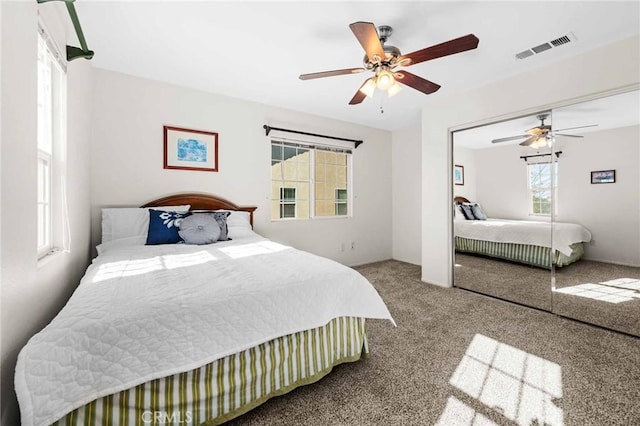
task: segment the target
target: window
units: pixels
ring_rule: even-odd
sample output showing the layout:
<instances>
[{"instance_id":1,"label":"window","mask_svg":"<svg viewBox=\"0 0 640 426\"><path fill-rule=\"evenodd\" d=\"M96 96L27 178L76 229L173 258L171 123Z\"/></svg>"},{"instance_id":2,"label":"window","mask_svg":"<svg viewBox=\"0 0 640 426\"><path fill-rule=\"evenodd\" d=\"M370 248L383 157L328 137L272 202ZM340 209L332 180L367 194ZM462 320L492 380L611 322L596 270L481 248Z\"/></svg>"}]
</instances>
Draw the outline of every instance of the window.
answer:
<instances>
[{"instance_id":1,"label":"window","mask_svg":"<svg viewBox=\"0 0 640 426\"><path fill-rule=\"evenodd\" d=\"M347 189L336 189L335 202L335 216L342 216L347 215Z\"/></svg>"},{"instance_id":2,"label":"window","mask_svg":"<svg viewBox=\"0 0 640 426\"><path fill-rule=\"evenodd\" d=\"M280 218L296 218L296 188L288 188L284 187L280 189Z\"/></svg>"},{"instance_id":3,"label":"window","mask_svg":"<svg viewBox=\"0 0 640 426\"><path fill-rule=\"evenodd\" d=\"M37 80L37 250L40 258L62 245L63 234L62 207L65 154L64 143L66 124L66 75L64 69L64 65L59 62L55 48L49 43L45 32L40 29L38 40Z\"/></svg>"},{"instance_id":4,"label":"window","mask_svg":"<svg viewBox=\"0 0 640 426\"><path fill-rule=\"evenodd\" d=\"M286 219L307 219L321 217L344 217L350 215L350 185L349 172L351 160L351 152L347 149L336 147L321 147L273 140L271 146L271 189L272 211L271 216L273 220Z\"/></svg>"},{"instance_id":5,"label":"window","mask_svg":"<svg viewBox=\"0 0 640 426\"><path fill-rule=\"evenodd\" d=\"M528 173L529 200L530 204L530 214L535 215L550 216L552 209L552 191L557 191L557 162L553 168L551 163L533 163L527 165ZM555 183L552 187L552 174L555 170Z\"/></svg>"}]
</instances>

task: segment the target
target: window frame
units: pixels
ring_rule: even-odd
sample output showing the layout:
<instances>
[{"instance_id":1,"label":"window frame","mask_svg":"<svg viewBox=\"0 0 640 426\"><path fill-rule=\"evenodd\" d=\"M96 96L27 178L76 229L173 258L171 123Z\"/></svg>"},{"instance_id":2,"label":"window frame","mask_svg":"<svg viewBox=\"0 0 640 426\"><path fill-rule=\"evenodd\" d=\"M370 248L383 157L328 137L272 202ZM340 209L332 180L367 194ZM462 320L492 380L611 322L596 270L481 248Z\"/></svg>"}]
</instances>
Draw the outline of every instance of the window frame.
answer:
<instances>
[{"instance_id":1,"label":"window frame","mask_svg":"<svg viewBox=\"0 0 640 426\"><path fill-rule=\"evenodd\" d=\"M38 25L37 48L38 52L37 63L37 110L36 165L37 172L36 243L37 259L41 260L51 254L61 251L68 251L69 232L66 214L65 186L66 172L67 80L66 63L43 25L40 21ZM46 168L46 172L41 174L41 166Z\"/></svg>"},{"instance_id":2,"label":"window frame","mask_svg":"<svg viewBox=\"0 0 640 426\"><path fill-rule=\"evenodd\" d=\"M308 209L309 213L309 217L298 217L298 209L299 203L296 198L296 217L289 217L285 218L281 217L275 218L271 213L271 221L310 220L321 220L344 219L353 217L353 154L351 149L347 147L336 145L338 146L323 145L298 141L291 141L284 138L270 138L271 155L270 153L271 166L274 165L273 150L274 145L286 147L295 147L309 151L309 176L308 180L285 180L284 177L280 180L274 180L271 174L270 179L273 195L273 182L279 182L283 185L287 182L305 183L309 185L309 200L303 200L309 203ZM335 188L348 191L346 200L341 204L347 204L347 213L343 215L335 214L335 206L333 215L316 215L316 181L315 177L316 167L316 155L318 151L325 151L334 152L346 155L346 188ZM270 201L279 201L279 217L281 213L282 198L276 199L271 196ZM288 187L286 186L280 186L279 191ZM334 207L338 200L334 198L333 201ZM286 160L282 158L281 162Z\"/></svg>"},{"instance_id":3,"label":"window frame","mask_svg":"<svg viewBox=\"0 0 640 426\"><path fill-rule=\"evenodd\" d=\"M279 213L279 219L295 219L297 215L297 187L279 187L280 192ZM288 206L293 204L294 208L294 216L284 216L284 206ZM293 198L287 198L285 194L287 190L292 190L294 195L293 194Z\"/></svg>"},{"instance_id":4,"label":"window frame","mask_svg":"<svg viewBox=\"0 0 640 426\"><path fill-rule=\"evenodd\" d=\"M335 200L334 204L335 208L335 216L347 216L348 214L349 203L348 202L348 193L349 193L348 189L339 188L335 188ZM338 211L338 207L341 205L346 205L347 209L347 213L346 211L345 214L339 214ZM340 198L339 193L340 195L340 191L345 191L346 193L346 197L344 198Z\"/></svg>"},{"instance_id":5,"label":"window frame","mask_svg":"<svg viewBox=\"0 0 640 426\"><path fill-rule=\"evenodd\" d=\"M556 159L549 161L544 161L527 163L526 171L528 199L527 199L529 215L530 216L542 217L549 218L554 215L557 215L558 208L557 204L558 182L558 163ZM532 187L532 166L539 166L542 165L550 165L550 187ZM544 191L549 191L550 195L549 208L549 213L536 213L534 207L534 202L533 200L535 192L541 192Z\"/></svg>"}]
</instances>

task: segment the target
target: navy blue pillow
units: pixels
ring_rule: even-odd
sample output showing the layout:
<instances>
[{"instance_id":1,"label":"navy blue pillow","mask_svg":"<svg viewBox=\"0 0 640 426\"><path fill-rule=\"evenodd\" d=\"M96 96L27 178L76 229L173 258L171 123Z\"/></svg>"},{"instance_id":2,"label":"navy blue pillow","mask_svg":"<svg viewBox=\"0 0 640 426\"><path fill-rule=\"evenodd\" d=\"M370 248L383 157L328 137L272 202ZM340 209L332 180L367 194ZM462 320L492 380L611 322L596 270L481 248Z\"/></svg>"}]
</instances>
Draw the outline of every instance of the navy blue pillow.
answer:
<instances>
[{"instance_id":1,"label":"navy blue pillow","mask_svg":"<svg viewBox=\"0 0 640 426\"><path fill-rule=\"evenodd\" d=\"M461 204L460 206L462 211L464 215L467 220L475 220L475 215L474 217L473 211L470 205Z\"/></svg>"},{"instance_id":2,"label":"navy blue pillow","mask_svg":"<svg viewBox=\"0 0 640 426\"><path fill-rule=\"evenodd\" d=\"M487 220L487 216L486 215L482 210L478 203L472 203L471 206L472 212L476 220Z\"/></svg>"},{"instance_id":3,"label":"navy blue pillow","mask_svg":"<svg viewBox=\"0 0 640 426\"><path fill-rule=\"evenodd\" d=\"M191 212L183 212L165 211L149 209L149 226L146 245L171 244L179 243L184 241L179 234L179 226L183 218L191 215Z\"/></svg>"}]
</instances>

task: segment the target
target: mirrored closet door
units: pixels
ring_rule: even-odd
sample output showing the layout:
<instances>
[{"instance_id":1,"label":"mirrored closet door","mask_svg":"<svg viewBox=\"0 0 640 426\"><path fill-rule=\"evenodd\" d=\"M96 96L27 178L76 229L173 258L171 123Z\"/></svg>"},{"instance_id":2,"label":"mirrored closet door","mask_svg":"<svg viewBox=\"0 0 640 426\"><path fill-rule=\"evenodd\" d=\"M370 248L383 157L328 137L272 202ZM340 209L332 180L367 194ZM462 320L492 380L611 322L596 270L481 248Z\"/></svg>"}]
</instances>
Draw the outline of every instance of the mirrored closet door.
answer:
<instances>
[{"instance_id":1,"label":"mirrored closet door","mask_svg":"<svg viewBox=\"0 0 640 426\"><path fill-rule=\"evenodd\" d=\"M551 123L550 112L541 113L453 133L454 211L453 236L455 248L454 285L458 287L544 310L552 310L551 277L551 255L552 239L551 224L552 192L552 151L542 133Z\"/></svg>"},{"instance_id":2,"label":"mirrored closet door","mask_svg":"<svg viewBox=\"0 0 640 426\"><path fill-rule=\"evenodd\" d=\"M640 94L635 91L584 102L553 110L554 152L560 153L557 162L557 196L554 207L553 233L554 247L559 253L559 260L554 266L553 312L582 321L631 334L640 336Z\"/></svg>"},{"instance_id":3,"label":"mirrored closet door","mask_svg":"<svg viewBox=\"0 0 640 426\"><path fill-rule=\"evenodd\" d=\"M493 124L453 133L454 243L454 286L544 310L574 319L630 334L640 336L640 92L634 91L600 98Z\"/></svg>"}]
</instances>

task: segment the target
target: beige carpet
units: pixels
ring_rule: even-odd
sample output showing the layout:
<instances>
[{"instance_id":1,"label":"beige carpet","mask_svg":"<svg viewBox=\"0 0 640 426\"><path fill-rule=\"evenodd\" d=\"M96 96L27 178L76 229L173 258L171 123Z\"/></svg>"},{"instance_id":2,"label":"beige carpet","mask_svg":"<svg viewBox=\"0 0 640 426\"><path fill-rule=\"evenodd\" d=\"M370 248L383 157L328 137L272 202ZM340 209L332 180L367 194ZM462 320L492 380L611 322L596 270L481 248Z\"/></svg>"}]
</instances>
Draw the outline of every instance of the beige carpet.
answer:
<instances>
[{"instance_id":1,"label":"beige carpet","mask_svg":"<svg viewBox=\"0 0 640 426\"><path fill-rule=\"evenodd\" d=\"M640 425L640 339L597 328L547 313L457 289L445 289L420 283L420 267L395 261L387 261L356 268L372 282L387 303L398 325L397 329L383 321L369 320L367 324L371 353L370 359L336 367L332 373L318 382L272 400L232 422L236 424L263 425L501 425Z\"/></svg>"},{"instance_id":2,"label":"beige carpet","mask_svg":"<svg viewBox=\"0 0 640 426\"><path fill-rule=\"evenodd\" d=\"M455 281L456 286L529 306L551 311L565 316L634 335L640 336L640 268L583 260L556 270L556 292L551 292L551 274L548 270L486 257L456 253Z\"/></svg>"}]
</instances>

